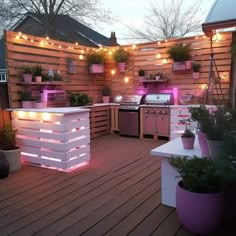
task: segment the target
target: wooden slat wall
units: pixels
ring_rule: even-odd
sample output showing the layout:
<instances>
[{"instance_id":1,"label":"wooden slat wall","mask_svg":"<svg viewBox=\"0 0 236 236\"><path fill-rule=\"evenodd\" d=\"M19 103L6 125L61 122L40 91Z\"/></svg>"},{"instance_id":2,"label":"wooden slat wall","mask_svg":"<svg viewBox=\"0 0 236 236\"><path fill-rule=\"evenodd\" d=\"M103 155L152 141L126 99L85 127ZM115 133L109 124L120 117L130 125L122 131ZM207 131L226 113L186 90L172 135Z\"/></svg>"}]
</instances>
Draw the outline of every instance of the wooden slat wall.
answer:
<instances>
[{"instance_id":1,"label":"wooden slat wall","mask_svg":"<svg viewBox=\"0 0 236 236\"><path fill-rule=\"evenodd\" d=\"M79 91L89 94L93 99L95 103L101 101L101 89L104 84L108 84L111 88L113 97L119 94L148 93L157 92L161 90L171 91L175 87L179 87L179 94L191 94L200 98L203 96L204 88L208 81L209 68L210 62L210 39L204 36L183 38L184 39L173 39L166 41L138 44L134 50L131 44L123 47L130 51L131 56L128 63L126 73L121 73L117 72L116 66L110 55L106 58L105 73L101 75L92 75L88 73L88 68L86 58L80 60L78 59L83 49L83 55L94 49L49 39L48 44L40 44L44 39L37 37L26 35L27 40L22 38L16 39L17 33L13 32L6 32L7 59L9 79L10 107L19 107L18 96L16 92L22 89L23 85L18 83L22 80L18 68L22 65L31 65L40 64L46 69L60 70L63 77L69 81L61 85L61 88L70 91ZM172 73L172 60L168 58L166 52L170 45L181 42L191 45L191 60L202 64L200 79L193 81L191 73ZM217 41L213 41L213 49L215 62L220 73L226 72L230 74L231 68L231 55L229 52L232 39L232 32L221 33L221 39ZM150 84L145 88L143 84L139 82L138 73L138 69L144 69L147 74L154 74L159 71L163 72L165 77L168 79L168 83L155 84ZM66 68L66 57L76 57L78 66L77 70L78 74L68 74ZM226 99L229 99L230 89L230 78L226 80L222 80L222 88ZM107 55L115 48L105 48ZM115 75L110 74L112 70L116 71ZM125 78L129 79L128 83L123 82ZM160 53L160 58L156 58L158 53ZM59 44L63 48L58 48ZM167 62L162 61L167 58ZM34 42L29 41L33 38Z\"/></svg>"},{"instance_id":2,"label":"wooden slat wall","mask_svg":"<svg viewBox=\"0 0 236 236\"><path fill-rule=\"evenodd\" d=\"M48 42L46 39L30 35L26 35L19 37L18 33L14 32L6 32L6 39L8 76L9 80L8 79L10 102L10 106L14 108L17 107L21 107L18 101L19 97L17 92L22 90L24 85L20 84L23 80L21 74L20 67L23 65L33 66L37 64L41 65L45 71L52 69L55 71L59 71L62 76L67 82L60 85L59 88L66 90L87 93L92 98L95 103L101 101L101 89L105 82L105 74L99 75L92 75L88 73L88 68L86 58L87 53L94 48L87 48L83 46L67 43L49 39ZM72 57L77 59L77 74L69 74L67 71L67 64L66 57ZM40 86L33 85L31 90L40 90ZM79 55L84 55L84 59L79 59Z\"/></svg>"},{"instance_id":3,"label":"wooden slat wall","mask_svg":"<svg viewBox=\"0 0 236 236\"><path fill-rule=\"evenodd\" d=\"M5 109L9 107L8 101L7 84L5 83L0 83L0 129L2 128L4 124L10 123L10 113L5 110Z\"/></svg>"}]
</instances>

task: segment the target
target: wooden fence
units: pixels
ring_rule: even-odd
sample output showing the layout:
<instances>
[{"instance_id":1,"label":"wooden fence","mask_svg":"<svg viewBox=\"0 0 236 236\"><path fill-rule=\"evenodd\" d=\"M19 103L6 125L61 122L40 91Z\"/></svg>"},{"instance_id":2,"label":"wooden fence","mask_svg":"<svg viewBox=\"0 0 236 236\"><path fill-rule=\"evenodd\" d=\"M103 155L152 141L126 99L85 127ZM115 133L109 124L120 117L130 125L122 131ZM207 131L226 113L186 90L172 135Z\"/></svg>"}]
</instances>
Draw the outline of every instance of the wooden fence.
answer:
<instances>
[{"instance_id":1,"label":"wooden fence","mask_svg":"<svg viewBox=\"0 0 236 236\"><path fill-rule=\"evenodd\" d=\"M184 94L191 94L197 98L202 98L208 81L210 58L211 51L209 38L203 36L193 37L157 42L139 44L135 46L129 45L123 47L130 51L131 56L128 63L126 73L118 73L114 62L111 58L113 48L104 48L107 52L107 58L105 66L105 73L100 75L92 75L88 73L88 67L86 59L87 53L95 49L73 44L27 35L20 35L15 32L6 32L7 61L8 71L8 79L10 102L10 107L20 107L18 91L22 90L26 86L22 82L21 73L19 69L22 65L27 65L32 66L38 64L42 65L45 71L52 69L61 73L65 81L59 85L60 88L68 91L77 91L85 93L92 97L95 103L101 102L101 89L104 84L108 84L111 88L113 96L120 94L149 93L160 91L171 91L175 87L179 89L179 95ZM227 100L229 99L230 89L231 56L229 52L232 39L232 32L220 34L217 40L213 39L213 49L215 62L217 66L218 71L222 77L222 90ZM190 45L192 61L199 62L202 66L199 80L192 79L192 73L172 73L172 62L167 56L166 52L170 45L181 42ZM168 83L143 83L139 81L138 74L139 69L144 69L147 75L154 74L157 72L162 72ZM77 60L77 74L71 74L67 73L67 64L66 59L71 56ZM46 84L38 85L35 84L30 86L34 90L41 90Z\"/></svg>"},{"instance_id":2,"label":"wooden fence","mask_svg":"<svg viewBox=\"0 0 236 236\"><path fill-rule=\"evenodd\" d=\"M9 123L10 123L10 116L9 111L8 113L5 109L9 107L8 98L7 88L7 84L1 82L0 85L0 129L2 128L4 124Z\"/></svg>"}]
</instances>

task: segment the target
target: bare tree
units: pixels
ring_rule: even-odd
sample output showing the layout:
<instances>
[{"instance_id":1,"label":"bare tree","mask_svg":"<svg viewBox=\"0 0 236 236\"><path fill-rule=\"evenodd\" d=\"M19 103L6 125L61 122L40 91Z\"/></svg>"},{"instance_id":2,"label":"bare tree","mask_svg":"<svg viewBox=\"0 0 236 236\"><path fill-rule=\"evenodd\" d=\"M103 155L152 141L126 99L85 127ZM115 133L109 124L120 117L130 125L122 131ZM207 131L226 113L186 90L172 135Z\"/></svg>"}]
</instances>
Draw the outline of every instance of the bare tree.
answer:
<instances>
[{"instance_id":1,"label":"bare tree","mask_svg":"<svg viewBox=\"0 0 236 236\"><path fill-rule=\"evenodd\" d=\"M7 29L20 19L25 13L30 12L43 14L42 21L45 27L50 27L58 14L67 14L75 18L80 21L80 22L90 26L95 22L96 28L98 22L102 23L106 22L110 22L114 19L111 16L111 11L103 8L100 0L1 0L0 7L0 22L1 27Z\"/></svg>"},{"instance_id":2,"label":"bare tree","mask_svg":"<svg viewBox=\"0 0 236 236\"><path fill-rule=\"evenodd\" d=\"M144 23L144 27L140 28L135 27L131 26L127 26L131 32L129 37L137 40L141 40L156 41L162 39L175 38L179 38L184 36L189 33L200 29L203 19L200 15L201 11L200 7L201 7L202 0L196 0L190 4L188 0L171 0L167 4L165 0L162 0L162 4L159 4L159 1L155 0L150 2L150 8L148 8L148 15L145 16Z\"/></svg>"}]
</instances>

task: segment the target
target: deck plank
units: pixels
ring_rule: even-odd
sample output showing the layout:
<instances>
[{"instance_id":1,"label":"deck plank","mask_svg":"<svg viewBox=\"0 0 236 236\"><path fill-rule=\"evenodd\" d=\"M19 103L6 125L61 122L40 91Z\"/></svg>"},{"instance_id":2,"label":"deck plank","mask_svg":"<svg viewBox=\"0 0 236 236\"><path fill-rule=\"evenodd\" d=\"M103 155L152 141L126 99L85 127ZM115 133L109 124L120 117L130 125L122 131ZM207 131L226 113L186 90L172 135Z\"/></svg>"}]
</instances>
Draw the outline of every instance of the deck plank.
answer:
<instances>
[{"instance_id":1,"label":"deck plank","mask_svg":"<svg viewBox=\"0 0 236 236\"><path fill-rule=\"evenodd\" d=\"M161 158L149 156L149 151L163 143L163 141L149 140L142 140L135 138L122 137L115 135L109 135L92 140L91 147L91 160L90 164L81 168L68 173L28 165L24 164L21 170L11 174L8 178L0 179L0 236L27 236L36 235L41 236L64 235L110 235L114 236L129 235L136 236L140 235L177 236L195 235L186 231L179 223L174 208L167 207L161 204L160 173ZM216 235L230 235L228 231L222 230Z\"/></svg>"}]
</instances>

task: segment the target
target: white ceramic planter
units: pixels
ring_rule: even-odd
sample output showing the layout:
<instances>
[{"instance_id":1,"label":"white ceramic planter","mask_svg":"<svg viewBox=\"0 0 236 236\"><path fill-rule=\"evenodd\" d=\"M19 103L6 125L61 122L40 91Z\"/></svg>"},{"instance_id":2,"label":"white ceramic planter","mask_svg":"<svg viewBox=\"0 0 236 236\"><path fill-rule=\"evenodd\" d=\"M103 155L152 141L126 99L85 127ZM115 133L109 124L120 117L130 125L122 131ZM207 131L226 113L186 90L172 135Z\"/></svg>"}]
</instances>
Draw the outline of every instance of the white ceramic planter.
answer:
<instances>
[{"instance_id":1,"label":"white ceramic planter","mask_svg":"<svg viewBox=\"0 0 236 236\"><path fill-rule=\"evenodd\" d=\"M0 150L0 152L2 152L8 161L9 163L10 168L10 172L20 170L21 168L21 155L20 148L12 150Z\"/></svg>"}]
</instances>

